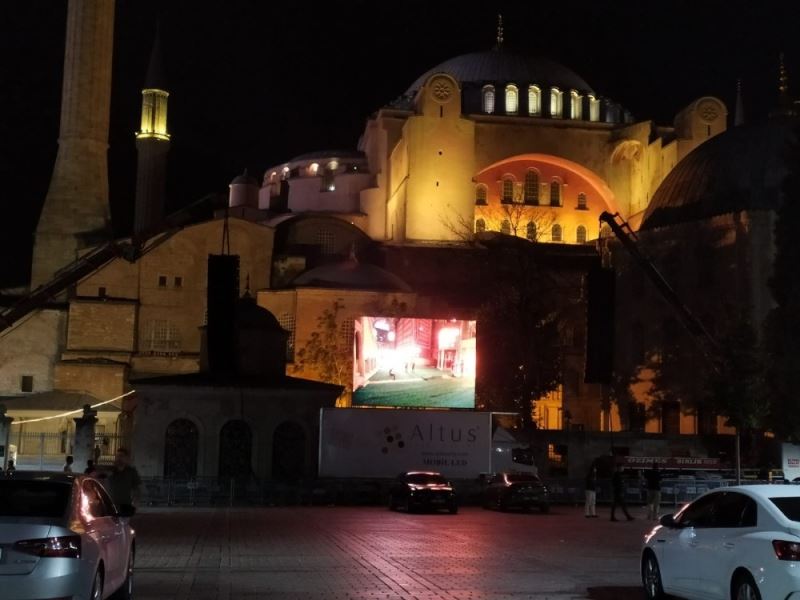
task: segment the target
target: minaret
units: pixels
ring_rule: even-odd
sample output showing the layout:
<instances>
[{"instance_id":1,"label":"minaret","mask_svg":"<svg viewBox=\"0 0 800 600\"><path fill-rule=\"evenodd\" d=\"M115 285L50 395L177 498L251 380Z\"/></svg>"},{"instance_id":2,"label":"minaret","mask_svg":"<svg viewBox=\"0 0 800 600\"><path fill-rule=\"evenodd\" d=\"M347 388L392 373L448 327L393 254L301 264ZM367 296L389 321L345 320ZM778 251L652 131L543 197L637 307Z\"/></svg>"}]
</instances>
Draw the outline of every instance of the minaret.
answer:
<instances>
[{"instance_id":1,"label":"minaret","mask_svg":"<svg viewBox=\"0 0 800 600\"><path fill-rule=\"evenodd\" d=\"M734 126L740 126L744 124L744 108L742 94L742 80L738 78L737 82L736 95L736 100L734 118Z\"/></svg>"},{"instance_id":2,"label":"minaret","mask_svg":"<svg viewBox=\"0 0 800 600\"><path fill-rule=\"evenodd\" d=\"M778 88L779 92L778 107L770 113L770 116L793 116L794 112L791 98L789 94L789 77L784 62L784 54L781 52L779 56L779 83Z\"/></svg>"},{"instance_id":3,"label":"minaret","mask_svg":"<svg viewBox=\"0 0 800 600\"><path fill-rule=\"evenodd\" d=\"M498 14L498 20L496 36L496 43L495 50L502 50L502 47L504 39L504 34L503 21L502 14Z\"/></svg>"},{"instance_id":4,"label":"minaret","mask_svg":"<svg viewBox=\"0 0 800 600\"><path fill-rule=\"evenodd\" d=\"M31 282L32 289L50 280L58 270L76 259L79 250L106 240L110 237L110 222L107 155L110 105L114 12L114 0L68 0L67 24L58 151L49 188L35 233Z\"/></svg>"},{"instance_id":5,"label":"minaret","mask_svg":"<svg viewBox=\"0 0 800 600\"><path fill-rule=\"evenodd\" d=\"M167 131L167 118L168 94L161 66L159 30L157 30L142 95L141 126L136 135L136 143L138 154L134 225L134 237L137 242L142 242L150 235L159 231L163 225L165 201L165 187L167 155L170 144L170 137Z\"/></svg>"}]
</instances>

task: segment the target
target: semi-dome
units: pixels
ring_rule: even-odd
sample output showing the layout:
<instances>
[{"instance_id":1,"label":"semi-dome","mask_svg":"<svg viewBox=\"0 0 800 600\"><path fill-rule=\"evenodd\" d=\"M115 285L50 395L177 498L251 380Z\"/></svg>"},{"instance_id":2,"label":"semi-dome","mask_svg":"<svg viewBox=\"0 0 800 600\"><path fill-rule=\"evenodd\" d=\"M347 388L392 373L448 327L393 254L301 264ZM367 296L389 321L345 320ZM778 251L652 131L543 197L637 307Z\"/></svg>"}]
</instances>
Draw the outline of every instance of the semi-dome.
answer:
<instances>
[{"instance_id":1,"label":"semi-dome","mask_svg":"<svg viewBox=\"0 0 800 600\"><path fill-rule=\"evenodd\" d=\"M650 229L706 219L714 216L748 210L768 210L778 208L781 196L781 185L786 173L785 158L787 147L794 139L798 121L791 118L774 118L760 124L735 127L703 143L679 162L660 185L646 211L641 229Z\"/></svg>"},{"instance_id":2,"label":"semi-dome","mask_svg":"<svg viewBox=\"0 0 800 600\"><path fill-rule=\"evenodd\" d=\"M374 265L362 263L352 257L346 260L313 268L294 279L293 285L299 287L315 287L408 292L412 290L409 285L392 273Z\"/></svg>"},{"instance_id":3,"label":"semi-dome","mask_svg":"<svg viewBox=\"0 0 800 600\"><path fill-rule=\"evenodd\" d=\"M523 84L534 84L559 87L565 90L574 89L583 93L593 93L591 87L573 71L553 61L542 58L526 57L503 50L494 50L465 54L445 61L425 72L406 91L407 96L414 95L432 74L444 72L452 76L461 84L470 83L477 84L493 82L503 82Z\"/></svg>"}]
</instances>

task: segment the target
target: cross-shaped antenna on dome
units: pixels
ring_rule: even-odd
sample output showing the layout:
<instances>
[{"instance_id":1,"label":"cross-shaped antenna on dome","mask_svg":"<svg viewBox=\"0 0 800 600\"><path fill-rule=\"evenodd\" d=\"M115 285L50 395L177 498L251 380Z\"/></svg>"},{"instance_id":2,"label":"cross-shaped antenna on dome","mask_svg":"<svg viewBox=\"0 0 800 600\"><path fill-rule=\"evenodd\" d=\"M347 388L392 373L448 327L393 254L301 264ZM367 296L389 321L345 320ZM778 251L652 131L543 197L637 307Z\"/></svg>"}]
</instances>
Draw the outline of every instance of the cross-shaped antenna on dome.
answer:
<instances>
[{"instance_id":1,"label":"cross-shaped antenna on dome","mask_svg":"<svg viewBox=\"0 0 800 600\"><path fill-rule=\"evenodd\" d=\"M497 35L496 42L497 40L497 46L496 46L498 50L502 48L503 40L503 23L502 14L498 14Z\"/></svg>"}]
</instances>

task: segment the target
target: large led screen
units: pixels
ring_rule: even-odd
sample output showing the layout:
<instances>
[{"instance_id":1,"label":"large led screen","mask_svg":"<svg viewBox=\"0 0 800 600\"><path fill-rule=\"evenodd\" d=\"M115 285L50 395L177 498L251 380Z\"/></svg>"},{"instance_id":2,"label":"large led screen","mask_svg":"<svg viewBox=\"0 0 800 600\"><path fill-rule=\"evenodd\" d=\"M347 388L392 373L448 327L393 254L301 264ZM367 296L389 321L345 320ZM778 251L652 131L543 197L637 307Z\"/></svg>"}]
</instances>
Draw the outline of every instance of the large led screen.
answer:
<instances>
[{"instance_id":1,"label":"large led screen","mask_svg":"<svg viewBox=\"0 0 800 600\"><path fill-rule=\"evenodd\" d=\"M451 408L475 408L476 338L476 321L469 320L363 316L355 320L354 329L353 406L368 406Z\"/></svg>"}]
</instances>

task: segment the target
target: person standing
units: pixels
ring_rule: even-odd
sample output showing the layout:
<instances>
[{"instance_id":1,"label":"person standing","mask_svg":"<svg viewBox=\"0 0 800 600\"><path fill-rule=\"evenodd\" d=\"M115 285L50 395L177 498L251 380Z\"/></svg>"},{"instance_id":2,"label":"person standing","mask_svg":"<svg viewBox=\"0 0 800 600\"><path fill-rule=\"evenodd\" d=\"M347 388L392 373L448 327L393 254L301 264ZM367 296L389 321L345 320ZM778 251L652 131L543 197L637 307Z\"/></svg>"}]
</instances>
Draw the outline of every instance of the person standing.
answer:
<instances>
[{"instance_id":1,"label":"person standing","mask_svg":"<svg viewBox=\"0 0 800 600\"><path fill-rule=\"evenodd\" d=\"M91 459L87 459L87 466L85 470L84 469L84 474L86 474L95 477L97 476L97 470L95 466L95 461Z\"/></svg>"},{"instance_id":2,"label":"person standing","mask_svg":"<svg viewBox=\"0 0 800 600\"><path fill-rule=\"evenodd\" d=\"M65 464L62 470L66 473L71 473L74 471L73 470L72 466L74 461L73 456L69 455L67 456L66 457Z\"/></svg>"},{"instance_id":3,"label":"person standing","mask_svg":"<svg viewBox=\"0 0 800 600\"><path fill-rule=\"evenodd\" d=\"M654 461L650 470L645 473L645 477L647 494L648 519L652 520L656 520L660 509L661 487L661 474L659 470L657 462Z\"/></svg>"},{"instance_id":4,"label":"person standing","mask_svg":"<svg viewBox=\"0 0 800 600\"><path fill-rule=\"evenodd\" d=\"M595 466L592 466L587 474L585 481L585 518L596 518L596 501L597 479L597 470Z\"/></svg>"},{"instance_id":5,"label":"person standing","mask_svg":"<svg viewBox=\"0 0 800 600\"><path fill-rule=\"evenodd\" d=\"M6 472L6 476L12 476L16 471L15 462L13 459L9 459L7 463Z\"/></svg>"},{"instance_id":6,"label":"person standing","mask_svg":"<svg viewBox=\"0 0 800 600\"><path fill-rule=\"evenodd\" d=\"M618 521L615 516L616 508L619 506L629 522L634 519L628 512L624 495L624 483L622 473L622 469L620 464L616 464L614 470L612 477L612 490L611 521Z\"/></svg>"},{"instance_id":7,"label":"person standing","mask_svg":"<svg viewBox=\"0 0 800 600\"><path fill-rule=\"evenodd\" d=\"M119 448L116 453L114 462L106 486L113 501L123 516L132 516L135 512L135 503L138 499L141 482L138 472L130 463L129 452L124 448Z\"/></svg>"}]
</instances>

